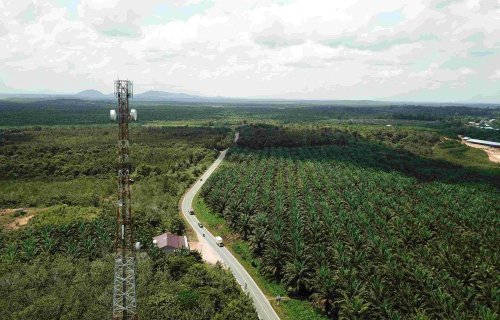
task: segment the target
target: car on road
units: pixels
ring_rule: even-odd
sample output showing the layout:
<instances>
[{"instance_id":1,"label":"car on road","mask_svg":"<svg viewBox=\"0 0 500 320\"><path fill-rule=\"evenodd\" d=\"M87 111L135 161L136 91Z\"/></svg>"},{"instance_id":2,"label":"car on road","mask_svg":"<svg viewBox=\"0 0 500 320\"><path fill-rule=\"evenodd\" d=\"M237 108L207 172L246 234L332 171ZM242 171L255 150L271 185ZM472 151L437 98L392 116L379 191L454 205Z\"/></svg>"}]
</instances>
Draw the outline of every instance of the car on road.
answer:
<instances>
[{"instance_id":1,"label":"car on road","mask_svg":"<svg viewBox=\"0 0 500 320\"><path fill-rule=\"evenodd\" d=\"M194 215L195 214L193 210L191 210L193 209L189 210L189 214L192 215Z\"/></svg>"},{"instance_id":2,"label":"car on road","mask_svg":"<svg viewBox=\"0 0 500 320\"><path fill-rule=\"evenodd\" d=\"M219 247L223 247L224 246L222 238L219 236L217 236L215 237L216 243Z\"/></svg>"},{"instance_id":3,"label":"car on road","mask_svg":"<svg viewBox=\"0 0 500 320\"><path fill-rule=\"evenodd\" d=\"M200 222L198 222L198 226L201 228L203 228L203 224Z\"/></svg>"}]
</instances>

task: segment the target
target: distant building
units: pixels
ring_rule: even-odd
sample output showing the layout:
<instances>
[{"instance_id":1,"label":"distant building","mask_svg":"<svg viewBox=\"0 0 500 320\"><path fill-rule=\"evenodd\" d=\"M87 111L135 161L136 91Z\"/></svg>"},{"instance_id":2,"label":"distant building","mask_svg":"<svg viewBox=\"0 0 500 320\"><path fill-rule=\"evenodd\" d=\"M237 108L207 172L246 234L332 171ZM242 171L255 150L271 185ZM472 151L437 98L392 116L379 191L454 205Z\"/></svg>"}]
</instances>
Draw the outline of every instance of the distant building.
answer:
<instances>
[{"instance_id":1,"label":"distant building","mask_svg":"<svg viewBox=\"0 0 500 320\"><path fill-rule=\"evenodd\" d=\"M189 249L188 241L186 236L178 236L167 232L167 233L162 234L153 238L153 243L160 249L165 252L172 252L183 249Z\"/></svg>"}]
</instances>

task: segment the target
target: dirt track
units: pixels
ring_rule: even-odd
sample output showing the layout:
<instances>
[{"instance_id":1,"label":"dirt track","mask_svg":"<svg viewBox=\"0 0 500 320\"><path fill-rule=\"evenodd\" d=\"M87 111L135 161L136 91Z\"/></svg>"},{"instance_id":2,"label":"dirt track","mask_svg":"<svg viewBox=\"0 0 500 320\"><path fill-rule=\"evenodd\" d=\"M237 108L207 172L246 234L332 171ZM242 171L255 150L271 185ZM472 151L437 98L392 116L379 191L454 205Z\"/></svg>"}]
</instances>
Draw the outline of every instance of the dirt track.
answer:
<instances>
[{"instance_id":1,"label":"dirt track","mask_svg":"<svg viewBox=\"0 0 500 320\"><path fill-rule=\"evenodd\" d=\"M463 141L461 142L470 147L479 149L483 150L487 153L489 160L496 163L500 163L500 148L495 148L482 145L465 141L466 140L461 140Z\"/></svg>"}]
</instances>

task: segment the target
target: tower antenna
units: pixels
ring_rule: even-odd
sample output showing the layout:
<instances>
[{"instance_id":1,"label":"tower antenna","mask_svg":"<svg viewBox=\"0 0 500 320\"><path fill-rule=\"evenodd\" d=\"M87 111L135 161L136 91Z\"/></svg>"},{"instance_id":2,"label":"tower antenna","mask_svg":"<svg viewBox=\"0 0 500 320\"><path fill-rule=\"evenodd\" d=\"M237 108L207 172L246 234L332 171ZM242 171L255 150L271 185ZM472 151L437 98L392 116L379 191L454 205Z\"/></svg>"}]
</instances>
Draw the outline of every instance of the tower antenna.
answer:
<instances>
[{"instance_id":1,"label":"tower antenna","mask_svg":"<svg viewBox=\"0 0 500 320\"><path fill-rule=\"evenodd\" d=\"M137 120L137 113L135 109L129 109L129 98L133 96L133 89L132 82L127 80L116 80L114 83L114 92L118 102L118 115L115 110L110 110L110 118L114 121L118 120L119 127L118 148L119 153L118 164L118 205L116 215L115 254L114 277L113 306L113 320L121 320L138 319L136 301L136 279L135 274L136 262L133 233L133 222L131 208L130 177L129 146L129 130L128 125L131 120Z\"/></svg>"}]
</instances>

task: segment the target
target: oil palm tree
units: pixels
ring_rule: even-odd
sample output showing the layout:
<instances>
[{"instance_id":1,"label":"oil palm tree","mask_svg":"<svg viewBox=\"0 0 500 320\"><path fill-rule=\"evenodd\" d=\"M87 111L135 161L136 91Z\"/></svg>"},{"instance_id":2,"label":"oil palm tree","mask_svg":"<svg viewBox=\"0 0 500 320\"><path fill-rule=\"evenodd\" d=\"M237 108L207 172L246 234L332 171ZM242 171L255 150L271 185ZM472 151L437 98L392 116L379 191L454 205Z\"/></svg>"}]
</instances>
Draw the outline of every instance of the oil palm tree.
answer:
<instances>
[{"instance_id":1,"label":"oil palm tree","mask_svg":"<svg viewBox=\"0 0 500 320\"><path fill-rule=\"evenodd\" d=\"M288 292L294 295L304 296L308 294L311 288L313 273L312 269L308 266L308 258L307 256L300 259L295 259L285 265L283 278L282 282L285 283Z\"/></svg>"},{"instance_id":2,"label":"oil palm tree","mask_svg":"<svg viewBox=\"0 0 500 320\"><path fill-rule=\"evenodd\" d=\"M315 306L322 309L328 316L332 316L333 303L337 296L336 287L336 281L334 275L329 267L323 264L316 272L313 280L313 284L314 292L311 296L312 301Z\"/></svg>"}]
</instances>

